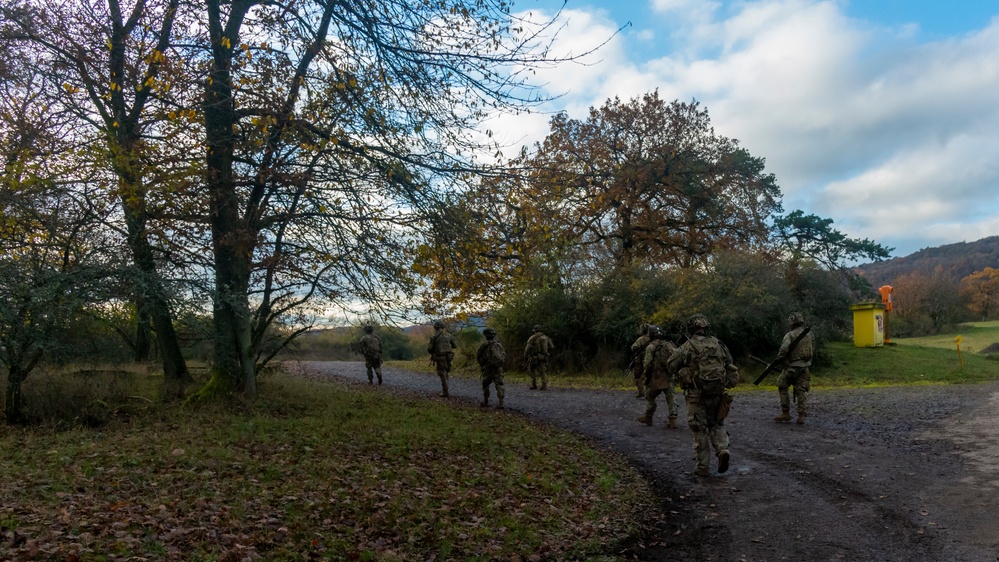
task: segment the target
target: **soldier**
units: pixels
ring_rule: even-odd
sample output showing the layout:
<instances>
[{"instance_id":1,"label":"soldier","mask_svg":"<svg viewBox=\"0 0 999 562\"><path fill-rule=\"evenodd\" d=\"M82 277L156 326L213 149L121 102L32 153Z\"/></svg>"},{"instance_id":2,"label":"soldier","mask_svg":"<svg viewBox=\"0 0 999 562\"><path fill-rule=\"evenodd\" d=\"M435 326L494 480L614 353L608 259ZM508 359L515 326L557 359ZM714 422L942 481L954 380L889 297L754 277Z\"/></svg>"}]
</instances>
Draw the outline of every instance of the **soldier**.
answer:
<instances>
[{"instance_id":1,"label":"soldier","mask_svg":"<svg viewBox=\"0 0 999 562\"><path fill-rule=\"evenodd\" d=\"M645 381L644 370L644 357L645 349L650 340L648 334L649 324L643 323L641 329L641 336L631 345L632 361L632 372L637 391L637 398L645 398L644 379Z\"/></svg>"},{"instance_id":2,"label":"soldier","mask_svg":"<svg viewBox=\"0 0 999 562\"><path fill-rule=\"evenodd\" d=\"M448 385L448 378L454 356L454 351L457 347L455 340L451 334L445 330L445 325L443 321L438 320L434 322L435 333L431 338L428 345L427 350L431 357L431 362L435 364L437 373L441 381L442 387L441 397L449 398Z\"/></svg>"},{"instance_id":3,"label":"soldier","mask_svg":"<svg viewBox=\"0 0 999 562\"><path fill-rule=\"evenodd\" d=\"M482 407L488 407L490 392L490 383L495 385L498 402L497 409L503 409L505 392L503 378L503 368L506 358L505 351L499 341L495 340L496 331L490 327L482 331L486 341L479 346L476 355L477 361L480 366L483 395Z\"/></svg>"},{"instance_id":4,"label":"soldier","mask_svg":"<svg viewBox=\"0 0 999 562\"><path fill-rule=\"evenodd\" d=\"M814 342L810 332L799 339L798 337L805 328L804 316L799 312L792 312L788 318L788 323L791 327L790 331L784 336L781 347L775 362L787 362L777 381L777 385L780 401L781 414L773 419L778 422L787 422L791 421L789 387L794 386L794 396L797 407L797 418L796 423L800 425L805 423L807 394L810 389L810 367L814 351ZM797 340L795 346L790 345Z\"/></svg>"},{"instance_id":5,"label":"soldier","mask_svg":"<svg viewBox=\"0 0 999 562\"><path fill-rule=\"evenodd\" d=\"M361 352L365 359L365 365L369 384L373 384L373 370L377 374L378 384L381 385L383 381L381 368L382 362L382 344L379 337L373 333L373 326L369 324L363 327L365 334L359 341L359 347Z\"/></svg>"},{"instance_id":6,"label":"soldier","mask_svg":"<svg viewBox=\"0 0 999 562\"><path fill-rule=\"evenodd\" d=\"M679 382L685 393L687 408L688 424L693 433L693 443L696 463L695 476L707 476L709 472L709 454L713 445L718 461L717 469L720 474L728 470L730 458L729 449L729 437L723 426L724 420L728 415L732 399L724 390L734 387L739 379L739 373L726 346L714 337L705 334L709 324L705 315L695 314L688 319L689 339L673 352L668 362L668 369L678 375Z\"/></svg>"},{"instance_id":7,"label":"soldier","mask_svg":"<svg viewBox=\"0 0 999 562\"><path fill-rule=\"evenodd\" d=\"M524 356L532 382L531 383L530 389L537 389L537 379L540 376L542 382L540 390L546 390L548 382L547 365L554 347L552 340L543 333L540 325L533 326L533 335L529 337L525 346Z\"/></svg>"},{"instance_id":8,"label":"soldier","mask_svg":"<svg viewBox=\"0 0 999 562\"><path fill-rule=\"evenodd\" d=\"M656 398L660 393L665 394L668 408L668 417L667 428L675 429L678 410L674 395L674 382L672 374L667 367L668 360L677 347L671 341L663 338L663 333L660 327L654 325L649 327L648 332L651 341L646 348L645 355L643 359L643 369L645 376L645 383L647 404L645 413L636 420L649 426L653 425L653 415L657 408Z\"/></svg>"}]
</instances>

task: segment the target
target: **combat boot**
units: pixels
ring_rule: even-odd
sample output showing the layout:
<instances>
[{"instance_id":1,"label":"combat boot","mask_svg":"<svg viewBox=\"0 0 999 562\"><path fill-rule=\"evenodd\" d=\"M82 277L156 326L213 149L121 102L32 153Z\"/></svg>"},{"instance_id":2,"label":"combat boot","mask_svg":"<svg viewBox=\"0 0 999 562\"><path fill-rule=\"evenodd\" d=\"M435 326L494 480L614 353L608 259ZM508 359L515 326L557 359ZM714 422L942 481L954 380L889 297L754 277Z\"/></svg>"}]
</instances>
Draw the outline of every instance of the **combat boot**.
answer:
<instances>
[{"instance_id":1,"label":"combat boot","mask_svg":"<svg viewBox=\"0 0 999 562\"><path fill-rule=\"evenodd\" d=\"M698 477L707 477L709 474L709 468L707 467L699 466L695 468L694 475Z\"/></svg>"},{"instance_id":2,"label":"combat boot","mask_svg":"<svg viewBox=\"0 0 999 562\"><path fill-rule=\"evenodd\" d=\"M497 409L504 409L504 402L502 398L501 398L497 406Z\"/></svg>"},{"instance_id":3,"label":"combat boot","mask_svg":"<svg viewBox=\"0 0 999 562\"><path fill-rule=\"evenodd\" d=\"M672 416L668 418L667 427L669 429L676 429L677 425L676 424L676 416Z\"/></svg>"},{"instance_id":4,"label":"combat boot","mask_svg":"<svg viewBox=\"0 0 999 562\"><path fill-rule=\"evenodd\" d=\"M729 469L730 453L724 449L719 451L717 456L718 460L718 467L717 469L718 473L724 473Z\"/></svg>"},{"instance_id":5,"label":"combat boot","mask_svg":"<svg viewBox=\"0 0 999 562\"><path fill-rule=\"evenodd\" d=\"M775 417L774 416L774 421L777 422L787 422L791 421L791 417L789 413L790 412L784 411L779 415Z\"/></svg>"},{"instance_id":6,"label":"combat boot","mask_svg":"<svg viewBox=\"0 0 999 562\"><path fill-rule=\"evenodd\" d=\"M383 381L381 373L380 372L377 376L378 384L381 385L382 385Z\"/></svg>"},{"instance_id":7,"label":"combat boot","mask_svg":"<svg viewBox=\"0 0 999 562\"><path fill-rule=\"evenodd\" d=\"M651 416L646 415L642 415L637 418L637 422L643 423L648 426L652 426L653 425L653 421Z\"/></svg>"},{"instance_id":8,"label":"combat boot","mask_svg":"<svg viewBox=\"0 0 999 562\"><path fill-rule=\"evenodd\" d=\"M532 383L529 389L535 390L538 388L536 383L537 382L532 380Z\"/></svg>"},{"instance_id":9,"label":"combat boot","mask_svg":"<svg viewBox=\"0 0 999 562\"><path fill-rule=\"evenodd\" d=\"M798 414L796 422L797 425L803 425L805 422L805 414L801 413L802 414Z\"/></svg>"},{"instance_id":10,"label":"combat boot","mask_svg":"<svg viewBox=\"0 0 999 562\"><path fill-rule=\"evenodd\" d=\"M489 402L488 399L489 398L484 398L482 402L480 403L480 407L484 408L488 407Z\"/></svg>"},{"instance_id":11,"label":"combat boot","mask_svg":"<svg viewBox=\"0 0 999 562\"><path fill-rule=\"evenodd\" d=\"M542 384L539 390L543 391L547 390L547 383L542 383Z\"/></svg>"}]
</instances>

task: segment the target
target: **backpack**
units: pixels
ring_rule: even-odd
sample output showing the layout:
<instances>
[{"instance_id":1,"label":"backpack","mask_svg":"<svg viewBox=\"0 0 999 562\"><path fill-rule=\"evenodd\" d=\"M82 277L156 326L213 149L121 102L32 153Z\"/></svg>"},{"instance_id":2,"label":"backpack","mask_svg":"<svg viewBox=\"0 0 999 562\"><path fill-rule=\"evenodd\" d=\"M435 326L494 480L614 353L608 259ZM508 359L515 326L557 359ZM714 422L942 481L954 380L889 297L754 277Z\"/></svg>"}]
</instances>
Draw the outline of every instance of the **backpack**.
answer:
<instances>
[{"instance_id":1,"label":"backpack","mask_svg":"<svg viewBox=\"0 0 999 562\"><path fill-rule=\"evenodd\" d=\"M648 368L652 371L650 372L668 373L668 362L672 353L677 348L674 344L667 340L659 340L651 345L651 355Z\"/></svg>"},{"instance_id":2,"label":"backpack","mask_svg":"<svg viewBox=\"0 0 999 562\"><path fill-rule=\"evenodd\" d=\"M546 356L548 355L549 342L547 336L539 334L534 334L529 339L529 354L533 356L539 355Z\"/></svg>"},{"instance_id":3,"label":"backpack","mask_svg":"<svg viewBox=\"0 0 999 562\"><path fill-rule=\"evenodd\" d=\"M453 345L453 337L448 332L444 331L434 335L431 339L428 348L428 352L436 355L452 353Z\"/></svg>"},{"instance_id":4,"label":"backpack","mask_svg":"<svg viewBox=\"0 0 999 562\"><path fill-rule=\"evenodd\" d=\"M505 364L506 358L506 352L498 342L493 341L487 343L487 347L484 356L486 366L493 367L501 367Z\"/></svg>"},{"instance_id":5,"label":"backpack","mask_svg":"<svg viewBox=\"0 0 999 562\"><path fill-rule=\"evenodd\" d=\"M724 393L727 378L726 363L726 353L719 341L712 336L688 340L694 352L691 363L691 373L694 384L702 396L719 396Z\"/></svg>"}]
</instances>

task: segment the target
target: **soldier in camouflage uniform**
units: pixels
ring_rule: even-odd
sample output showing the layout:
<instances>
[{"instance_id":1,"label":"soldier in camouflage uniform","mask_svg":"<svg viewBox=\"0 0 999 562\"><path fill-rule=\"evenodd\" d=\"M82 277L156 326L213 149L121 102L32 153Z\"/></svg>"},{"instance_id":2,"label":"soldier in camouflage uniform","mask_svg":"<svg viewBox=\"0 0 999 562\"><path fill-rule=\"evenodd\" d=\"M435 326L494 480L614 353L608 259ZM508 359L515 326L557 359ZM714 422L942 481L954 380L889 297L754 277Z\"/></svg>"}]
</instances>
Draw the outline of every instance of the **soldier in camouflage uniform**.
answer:
<instances>
[{"instance_id":1,"label":"soldier in camouflage uniform","mask_svg":"<svg viewBox=\"0 0 999 562\"><path fill-rule=\"evenodd\" d=\"M435 364L437 373L441 381L442 387L441 397L449 398L448 383L448 378L457 345L454 338L449 332L445 330L445 325L443 321L438 320L434 322L435 333L431 338L428 345L427 350L431 357L431 362Z\"/></svg>"},{"instance_id":2,"label":"soldier in camouflage uniform","mask_svg":"<svg viewBox=\"0 0 999 562\"><path fill-rule=\"evenodd\" d=\"M382 362L382 344L379 337L373 333L373 326L369 324L363 327L365 334L359 341L359 347L361 352L365 359L365 364L367 376L370 385L374 383L373 371L377 374L378 384L381 385L383 381L381 368Z\"/></svg>"},{"instance_id":3,"label":"soldier in camouflage uniform","mask_svg":"<svg viewBox=\"0 0 999 562\"><path fill-rule=\"evenodd\" d=\"M794 390L794 396L797 407L797 424L805 424L807 395L810 388L810 367L814 351L814 341L810 332L800 339L792 350L790 345L804 329L805 324L803 315L799 312L792 312L787 319L792 329L784 336L781 347L775 362L787 362L777 381L777 386L780 399L781 414L773 419L778 422L787 422L791 421L790 410L790 398L788 389L793 386Z\"/></svg>"},{"instance_id":4,"label":"soldier in camouflage uniform","mask_svg":"<svg viewBox=\"0 0 999 562\"><path fill-rule=\"evenodd\" d=\"M540 325L533 326L533 334L529 338L525 346L524 356L532 382L531 383L530 389L538 389L537 380L540 376L542 382L540 390L546 390L548 382L547 365L554 347L552 340L543 333Z\"/></svg>"},{"instance_id":5,"label":"soldier in camouflage uniform","mask_svg":"<svg viewBox=\"0 0 999 562\"><path fill-rule=\"evenodd\" d=\"M649 324L642 324L640 337L632 344L630 348L632 355L632 373L637 390L637 398L645 398L645 393L644 382L645 378L644 373L644 357L645 349L650 341L650 337L648 336Z\"/></svg>"},{"instance_id":6,"label":"soldier in camouflage uniform","mask_svg":"<svg viewBox=\"0 0 999 562\"><path fill-rule=\"evenodd\" d=\"M676 347L671 341L663 338L663 333L660 327L654 325L649 327L648 334L651 340L645 351L643 362L643 370L645 374L646 399L647 403L645 413L636 420L649 426L653 425L653 417L657 407L656 399L660 393L665 394L668 408L668 417L667 428L675 429L678 410L674 395L674 388L675 384L671 373L667 367L668 361Z\"/></svg>"},{"instance_id":7,"label":"soldier in camouflage uniform","mask_svg":"<svg viewBox=\"0 0 999 562\"><path fill-rule=\"evenodd\" d=\"M503 367L506 357L505 351L499 341L495 340L496 332L493 328L486 328L483 332L486 341L479 346L476 355L477 361L480 366L483 395L482 407L488 407L490 392L489 388L491 384L495 385L498 402L498 409L504 409L505 391L503 377Z\"/></svg>"},{"instance_id":8,"label":"soldier in camouflage uniform","mask_svg":"<svg viewBox=\"0 0 999 562\"><path fill-rule=\"evenodd\" d=\"M688 424L693 433L693 445L696 463L695 476L707 476L709 472L711 445L715 450L718 462L717 470L720 474L727 471L730 459L728 434L722 425L728 414L732 399L724 390L735 386L739 379L739 372L733 361L730 353L723 343L705 333L709 325L707 318L701 314L695 314L688 319L689 339L673 352L668 362L668 370L677 373L678 380L685 394L687 408Z\"/></svg>"}]
</instances>

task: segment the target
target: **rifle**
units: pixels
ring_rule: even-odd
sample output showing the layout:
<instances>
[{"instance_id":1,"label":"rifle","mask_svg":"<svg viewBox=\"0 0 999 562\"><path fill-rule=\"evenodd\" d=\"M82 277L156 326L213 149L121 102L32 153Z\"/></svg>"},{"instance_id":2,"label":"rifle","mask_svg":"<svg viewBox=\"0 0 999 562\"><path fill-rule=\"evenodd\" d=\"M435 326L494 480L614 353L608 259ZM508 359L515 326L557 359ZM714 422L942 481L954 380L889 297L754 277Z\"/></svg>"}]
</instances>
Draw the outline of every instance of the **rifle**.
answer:
<instances>
[{"instance_id":1,"label":"rifle","mask_svg":"<svg viewBox=\"0 0 999 562\"><path fill-rule=\"evenodd\" d=\"M635 360L634 356L631 361L629 363L624 372L625 377L631 377L632 374L635 361Z\"/></svg>"},{"instance_id":2,"label":"rifle","mask_svg":"<svg viewBox=\"0 0 999 562\"><path fill-rule=\"evenodd\" d=\"M762 382L767 375L780 365L784 363L784 358L792 352L797 345L810 331L810 327L806 326L790 343L784 356L779 357L767 365L766 369L757 377L753 384L758 385ZM763 362L761 359L750 356L758 361Z\"/></svg>"}]
</instances>

